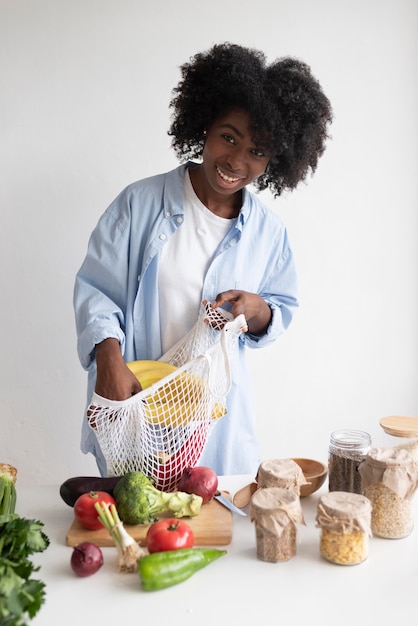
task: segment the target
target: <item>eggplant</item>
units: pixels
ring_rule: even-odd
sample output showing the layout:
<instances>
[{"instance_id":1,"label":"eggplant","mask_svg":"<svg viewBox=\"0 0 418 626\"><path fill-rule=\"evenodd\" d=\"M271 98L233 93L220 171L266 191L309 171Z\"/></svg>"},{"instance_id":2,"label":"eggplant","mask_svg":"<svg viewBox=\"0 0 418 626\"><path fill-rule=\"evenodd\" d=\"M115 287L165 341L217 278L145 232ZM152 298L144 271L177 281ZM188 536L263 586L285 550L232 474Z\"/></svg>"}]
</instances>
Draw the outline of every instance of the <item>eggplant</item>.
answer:
<instances>
[{"instance_id":1,"label":"eggplant","mask_svg":"<svg viewBox=\"0 0 418 626\"><path fill-rule=\"evenodd\" d=\"M69 506L74 507L74 505L79 496L90 491L103 491L113 495L113 490L114 488L121 478L121 476L111 477L98 477L85 476L81 477L71 477L61 484L59 491L62 500Z\"/></svg>"}]
</instances>

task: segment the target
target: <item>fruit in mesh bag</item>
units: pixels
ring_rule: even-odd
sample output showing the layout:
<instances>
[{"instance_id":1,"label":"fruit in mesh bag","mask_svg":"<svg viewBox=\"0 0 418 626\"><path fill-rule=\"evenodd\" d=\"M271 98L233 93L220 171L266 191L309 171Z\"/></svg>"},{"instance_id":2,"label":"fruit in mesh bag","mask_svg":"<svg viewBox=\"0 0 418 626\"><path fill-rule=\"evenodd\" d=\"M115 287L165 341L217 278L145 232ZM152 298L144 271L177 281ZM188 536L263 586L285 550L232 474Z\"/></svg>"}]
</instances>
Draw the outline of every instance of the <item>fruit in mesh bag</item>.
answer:
<instances>
[{"instance_id":1,"label":"fruit in mesh bag","mask_svg":"<svg viewBox=\"0 0 418 626\"><path fill-rule=\"evenodd\" d=\"M199 404L205 400L206 388L205 382L196 375L182 371L157 389L153 394L147 397L145 408L145 416L150 422L167 426L176 426L183 425L194 419L199 409ZM160 361L143 360L129 363L127 365L138 379L143 389L148 388L178 369L174 366ZM211 419L217 419L226 413L225 406L216 402L212 410Z\"/></svg>"},{"instance_id":2,"label":"fruit in mesh bag","mask_svg":"<svg viewBox=\"0 0 418 626\"><path fill-rule=\"evenodd\" d=\"M149 402L154 403L177 402L192 402L198 400L204 392L205 388L205 383L201 378L187 372L180 372L179 374L163 385L149 397ZM164 362L147 360L138 361L127 363L127 365L137 378L144 390L151 386L178 369L176 366Z\"/></svg>"},{"instance_id":3,"label":"fruit in mesh bag","mask_svg":"<svg viewBox=\"0 0 418 626\"><path fill-rule=\"evenodd\" d=\"M152 385L158 382L163 378L173 372L176 371L177 367L168 363L151 360L139 360L127 363L127 366L137 378L141 385L142 389L146 389Z\"/></svg>"},{"instance_id":4,"label":"fruit in mesh bag","mask_svg":"<svg viewBox=\"0 0 418 626\"><path fill-rule=\"evenodd\" d=\"M187 424L194 419L199 419L199 414L201 411L201 405L197 402L160 402L147 402L144 413L147 420L152 423L167 426L175 427ZM215 403L212 410L210 418L212 420L218 419L226 413L226 408L220 403Z\"/></svg>"}]
</instances>

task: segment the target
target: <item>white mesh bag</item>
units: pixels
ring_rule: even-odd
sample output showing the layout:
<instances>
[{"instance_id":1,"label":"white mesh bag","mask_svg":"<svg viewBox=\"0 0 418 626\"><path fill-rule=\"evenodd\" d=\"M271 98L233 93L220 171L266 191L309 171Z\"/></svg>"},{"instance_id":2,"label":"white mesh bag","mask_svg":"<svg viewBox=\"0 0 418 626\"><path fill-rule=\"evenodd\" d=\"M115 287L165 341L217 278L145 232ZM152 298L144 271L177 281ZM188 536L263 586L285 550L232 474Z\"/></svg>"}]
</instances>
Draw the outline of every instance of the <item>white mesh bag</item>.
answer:
<instances>
[{"instance_id":1,"label":"white mesh bag","mask_svg":"<svg viewBox=\"0 0 418 626\"><path fill-rule=\"evenodd\" d=\"M239 335L247 330L245 317L241 315L234 319L226 312L212 309L208 302L203 302L198 320L189 333L177 344L160 358L161 362L172 364L176 369L139 393L124 401L111 401L94 393L87 411L87 418L95 433L106 462L108 476L123 475L131 471L139 471L152 478L156 487L164 491L175 491L185 469L196 465L201 456L213 426L226 413L225 402L231 383L230 360Z\"/></svg>"}]
</instances>

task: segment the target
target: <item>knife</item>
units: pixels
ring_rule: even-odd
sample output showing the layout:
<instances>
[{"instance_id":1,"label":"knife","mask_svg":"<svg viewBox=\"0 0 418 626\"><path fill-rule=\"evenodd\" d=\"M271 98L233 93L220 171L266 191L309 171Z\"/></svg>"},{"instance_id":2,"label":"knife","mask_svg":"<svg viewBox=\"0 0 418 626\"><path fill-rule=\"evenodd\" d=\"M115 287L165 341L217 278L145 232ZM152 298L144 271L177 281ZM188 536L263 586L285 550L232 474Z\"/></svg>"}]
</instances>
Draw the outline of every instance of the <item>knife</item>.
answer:
<instances>
[{"instance_id":1,"label":"knife","mask_svg":"<svg viewBox=\"0 0 418 626\"><path fill-rule=\"evenodd\" d=\"M246 516L247 514L236 506L218 490L213 497L224 506L229 509L229 510L242 516Z\"/></svg>"}]
</instances>

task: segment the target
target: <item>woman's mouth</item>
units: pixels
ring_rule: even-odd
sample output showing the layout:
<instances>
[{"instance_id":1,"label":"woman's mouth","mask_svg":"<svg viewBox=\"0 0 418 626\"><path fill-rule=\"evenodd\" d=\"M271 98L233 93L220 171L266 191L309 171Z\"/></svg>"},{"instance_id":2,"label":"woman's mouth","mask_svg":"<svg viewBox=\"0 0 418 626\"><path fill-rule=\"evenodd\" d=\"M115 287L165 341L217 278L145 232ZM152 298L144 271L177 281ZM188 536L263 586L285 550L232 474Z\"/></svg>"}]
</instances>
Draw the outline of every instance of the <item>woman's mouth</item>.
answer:
<instances>
[{"instance_id":1,"label":"woman's mouth","mask_svg":"<svg viewBox=\"0 0 418 626\"><path fill-rule=\"evenodd\" d=\"M230 184L238 182L240 179L240 177L233 177L228 175L222 171L220 170L218 166L216 166L216 170L221 179L227 183L231 183Z\"/></svg>"}]
</instances>

